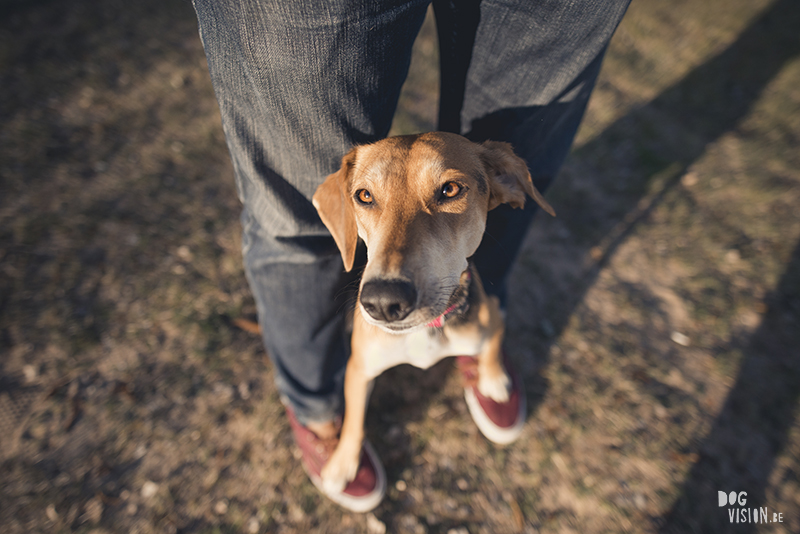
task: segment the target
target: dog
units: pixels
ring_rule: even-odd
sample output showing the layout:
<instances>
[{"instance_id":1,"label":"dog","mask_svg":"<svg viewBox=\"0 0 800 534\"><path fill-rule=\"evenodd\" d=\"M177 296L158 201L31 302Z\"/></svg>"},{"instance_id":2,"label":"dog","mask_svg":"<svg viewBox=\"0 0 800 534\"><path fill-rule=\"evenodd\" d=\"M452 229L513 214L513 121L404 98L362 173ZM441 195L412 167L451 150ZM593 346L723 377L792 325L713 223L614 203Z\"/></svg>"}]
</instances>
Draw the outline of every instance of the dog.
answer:
<instances>
[{"instance_id":1,"label":"dog","mask_svg":"<svg viewBox=\"0 0 800 534\"><path fill-rule=\"evenodd\" d=\"M498 299L485 293L476 270L468 262L483 238L488 212L503 203L522 208L527 194L552 216L556 213L533 184L526 163L514 153L509 144L491 141L476 144L457 134L436 132L388 138L368 145L357 146L343 157L340 169L326 178L313 195L313 204L335 240L347 272L352 270L359 237L366 244L368 260L359 285L358 301L354 313L350 356L345 373L345 409L339 443L321 472L322 482L328 491L340 491L357 475L364 432L364 419L373 380L385 370L405 362L425 370L445 357L457 355L476 356L478 373L477 388L481 394L500 403L508 401L511 382L503 366L501 349L504 325Z\"/></svg>"}]
</instances>

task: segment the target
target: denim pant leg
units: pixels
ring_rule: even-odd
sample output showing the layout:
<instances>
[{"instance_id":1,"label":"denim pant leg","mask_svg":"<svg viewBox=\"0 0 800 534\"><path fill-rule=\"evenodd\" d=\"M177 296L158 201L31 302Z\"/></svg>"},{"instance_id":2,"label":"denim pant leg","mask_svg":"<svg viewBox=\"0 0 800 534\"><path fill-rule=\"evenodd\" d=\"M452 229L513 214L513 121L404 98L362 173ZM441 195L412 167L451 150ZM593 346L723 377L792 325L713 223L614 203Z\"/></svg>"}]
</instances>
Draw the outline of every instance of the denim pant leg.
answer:
<instances>
[{"instance_id":1,"label":"denim pant leg","mask_svg":"<svg viewBox=\"0 0 800 534\"><path fill-rule=\"evenodd\" d=\"M443 80L439 120L440 128L462 133L474 141L494 140L509 142L528 165L535 185L544 192L558 172L570 148L598 74L606 47L626 10L629 0L516 1L474 0L434 0L442 53L443 73L447 70L449 78ZM530 200L522 211L501 206L489 213L485 237L474 258L487 291L505 300L505 280L536 210L536 204Z\"/></svg>"},{"instance_id":2,"label":"denim pant leg","mask_svg":"<svg viewBox=\"0 0 800 534\"><path fill-rule=\"evenodd\" d=\"M194 0L202 39L234 169L239 196L243 203L243 249L246 273L257 304L264 341L274 365L282 398L293 408L300 422L329 420L341 411L343 372L348 352L341 328L347 296L343 288L348 281L336 246L309 201L319 183L338 168L342 157L354 144L373 141L386 136L410 61L411 47L424 18L427 1L332 0L327 2L268 0Z\"/></svg>"}]
</instances>

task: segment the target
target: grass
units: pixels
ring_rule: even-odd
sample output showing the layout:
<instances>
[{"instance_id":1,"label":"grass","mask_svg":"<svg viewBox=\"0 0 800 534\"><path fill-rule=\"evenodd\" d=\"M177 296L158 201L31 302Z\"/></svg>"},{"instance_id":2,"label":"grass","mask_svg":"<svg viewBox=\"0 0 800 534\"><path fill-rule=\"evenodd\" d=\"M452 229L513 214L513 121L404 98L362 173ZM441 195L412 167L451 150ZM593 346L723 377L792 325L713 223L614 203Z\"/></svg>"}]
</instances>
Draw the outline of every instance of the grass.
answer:
<instances>
[{"instance_id":1,"label":"grass","mask_svg":"<svg viewBox=\"0 0 800 534\"><path fill-rule=\"evenodd\" d=\"M0 27L0 498L0 519L6 532L366 532L379 521L391 532L663 532L800 532L800 359L800 155L800 10L793 1L634 2L613 41L573 151L548 196L560 217L537 219L515 269L508 327L512 354L525 370L530 414L523 439L506 449L484 441L469 419L458 380L447 361L425 373L401 366L380 377L368 416L368 434L386 462L390 495L371 517L347 513L320 497L301 470L260 340L233 327L230 319L255 313L240 260L239 207L221 126L190 4L181 1L75 2L4 2ZM438 87L434 25L429 18L420 35L392 131L405 134L434 128ZM748 505L784 514L783 524L730 524L715 495L718 491L748 491Z\"/></svg>"}]
</instances>

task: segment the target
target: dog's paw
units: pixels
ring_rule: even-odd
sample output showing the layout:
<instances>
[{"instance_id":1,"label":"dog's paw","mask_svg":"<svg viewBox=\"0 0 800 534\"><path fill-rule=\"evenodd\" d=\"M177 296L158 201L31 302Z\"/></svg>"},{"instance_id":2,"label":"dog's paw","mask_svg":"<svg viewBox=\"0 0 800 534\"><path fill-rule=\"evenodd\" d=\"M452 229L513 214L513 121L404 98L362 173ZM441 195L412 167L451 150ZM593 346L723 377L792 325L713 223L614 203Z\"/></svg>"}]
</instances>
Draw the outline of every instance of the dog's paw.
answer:
<instances>
[{"instance_id":1,"label":"dog's paw","mask_svg":"<svg viewBox=\"0 0 800 534\"><path fill-rule=\"evenodd\" d=\"M322 484L325 492L334 494L342 492L350 481L352 481L356 476L360 462L360 456L358 453L354 455L338 447L321 471Z\"/></svg>"},{"instance_id":2,"label":"dog's paw","mask_svg":"<svg viewBox=\"0 0 800 534\"><path fill-rule=\"evenodd\" d=\"M491 399L498 403L507 403L510 397L509 392L511 388L511 381L505 373L502 373L492 376L487 373L479 373L477 388L482 395Z\"/></svg>"}]
</instances>

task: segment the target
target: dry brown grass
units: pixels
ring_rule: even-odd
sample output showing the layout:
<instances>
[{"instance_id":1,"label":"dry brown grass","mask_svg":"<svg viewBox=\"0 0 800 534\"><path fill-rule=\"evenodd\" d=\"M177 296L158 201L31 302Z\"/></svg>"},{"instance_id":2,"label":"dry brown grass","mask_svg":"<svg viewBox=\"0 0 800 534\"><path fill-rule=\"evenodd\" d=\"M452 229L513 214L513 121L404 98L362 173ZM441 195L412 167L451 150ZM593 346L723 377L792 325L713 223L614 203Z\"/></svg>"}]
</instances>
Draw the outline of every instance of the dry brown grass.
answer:
<instances>
[{"instance_id":1,"label":"dry brown grass","mask_svg":"<svg viewBox=\"0 0 800 534\"><path fill-rule=\"evenodd\" d=\"M473 427L448 361L425 374L403 366L381 377L368 417L368 434L385 461L392 487L386 500L370 517L344 512L318 495L300 468L259 339L232 327L231 320L254 312L239 257L238 200L190 4L176 1L75 2L4 3L0 25L0 491L0 524L5 532L368 532L484 532L800 532L800 211L800 9L794 1L634 2L613 42L573 154L549 196L560 217L537 220L515 271L509 325L513 354L525 368L532 411L523 439L507 449L491 446ZM429 24L416 46L414 67L395 122L395 133L430 129L435 116L436 52ZM783 513L783 524L730 525L726 508L717 507L717 491L748 491L748 506Z\"/></svg>"}]
</instances>

